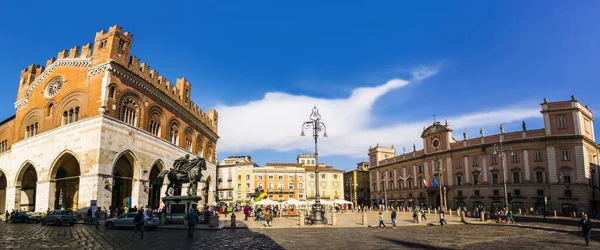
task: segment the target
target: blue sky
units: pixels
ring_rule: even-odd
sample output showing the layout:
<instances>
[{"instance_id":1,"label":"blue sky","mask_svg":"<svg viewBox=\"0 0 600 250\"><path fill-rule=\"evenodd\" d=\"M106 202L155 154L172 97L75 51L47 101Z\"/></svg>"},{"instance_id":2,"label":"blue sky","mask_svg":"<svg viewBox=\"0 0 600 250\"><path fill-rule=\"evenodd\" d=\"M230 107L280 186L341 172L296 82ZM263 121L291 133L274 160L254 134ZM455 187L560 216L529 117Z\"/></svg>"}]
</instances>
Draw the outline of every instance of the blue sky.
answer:
<instances>
[{"instance_id":1,"label":"blue sky","mask_svg":"<svg viewBox=\"0 0 600 250\"><path fill-rule=\"evenodd\" d=\"M482 126L487 134L498 133L498 125L505 122L508 131L520 129L521 120L526 120L529 128L541 128L540 105L544 96L551 101L568 100L572 94L595 111L600 109L600 103L597 99L600 58L600 2L594 1L329 1L304 1L293 3L286 1L143 1L107 1L86 3L79 1L3 1L0 5L0 33L4 35L0 42L0 72L5 88L0 94L0 118L13 115L20 70L32 63L43 64L61 50L93 41L95 32L116 24L135 35L131 52L170 80L184 76L193 84L192 97L205 111L216 106L220 112L220 134L222 138L218 145L219 160L230 155L251 155L257 163L294 161L297 154L311 151L311 139L299 136L302 122L307 119L313 105L319 105L330 136L321 145L321 161L341 169L352 169L356 162L366 160L369 145L380 144L411 148L414 141L420 149L419 133L422 127L431 124L435 113L440 121L448 119L455 132L453 137L460 139L465 128L469 137L475 137Z\"/></svg>"}]
</instances>

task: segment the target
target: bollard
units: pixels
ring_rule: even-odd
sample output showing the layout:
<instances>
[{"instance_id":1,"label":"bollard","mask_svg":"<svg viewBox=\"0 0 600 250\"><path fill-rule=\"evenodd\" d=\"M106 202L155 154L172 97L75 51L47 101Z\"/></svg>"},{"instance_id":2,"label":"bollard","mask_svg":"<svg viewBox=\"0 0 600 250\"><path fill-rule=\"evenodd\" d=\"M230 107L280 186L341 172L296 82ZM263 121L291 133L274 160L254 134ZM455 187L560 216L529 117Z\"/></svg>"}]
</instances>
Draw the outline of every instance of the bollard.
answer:
<instances>
[{"instance_id":1,"label":"bollard","mask_svg":"<svg viewBox=\"0 0 600 250\"><path fill-rule=\"evenodd\" d=\"M482 212L480 212L480 219L481 221L485 221L485 214L482 210Z\"/></svg>"},{"instance_id":2,"label":"bollard","mask_svg":"<svg viewBox=\"0 0 600 250\"><path fill-rule=\"evenodd\" d=\"M337 217L335 213L332 213L331 218L332 219L331 224L332 226L336 226L337 222L337 218L335 217Z\"/></svg>"},{"instance_id":3,"label":"bollard","mask_svg":"<svg viewBox=\"0 0 600 250\"><path fill-rule=\"evenodd\" d=\"M437 214L438 211L436 207L434 210L434 214Z\"/></svg>"},{"instance_id":4,"label":"bollard","mask_svg":"<svg viewBox=\"0 0 600 250\"><path fill-rule=\"evenodd\" d=\"M232 213L231 216L231 227L234 228L236 227L236 217L235 213Z\"/></svg>"},{"instance_id":5,"label":"bollard","mask_svg":"<svg viewBox=\"0 0 600 250\"><path fill-rule=\"evenodd\" d=\"M367 213L365 212L363 212L362 217L362 225L364 226L368 226L367 215Z\"/></svg>"},{"instance_id":6,"label":"bollard","mask_svg":"<svg viewBox=\"0 0 600 250\"><path fill-rule=\"evenodd\" d=\"M418 214L417 215L417 222L419 225L422 221L421 217L422 217L420 213ZM423 210L422 212L424 212Z\"/></svg>"},{"instance_id":7,"label":"bollard","mask_svg":"<svg viewBox=\"0 0 600 250\"><path fill-rule=\"evenodd\" d=\"M557 217L557 213L555 209L553 212L553 217Z\"/></svg>"},{"instance_id":8,"label":"bollard","mask_svg":"<svg viewBox=\"0 0 600 250\"><path fill-rule=\"evenodd\" d=\"M522 210L523 209L519 208L519 215L522 215Z\"/></svg>"},{"instance_id":9,"label":"bollard","mask_svg":"<svg viewBox=\"0 0 600 250\"><path fill-rule=\"evenodd\" d=\"M465 219L465 215L464 211L460 211L461 222L464 222L462 223L466 222Z\"/></svg>"},{"instance_id":10,"label":"bollard","mask_svg":"<svg viewBox=\"0 0 600 250\"><path fill-rule=\"evenodd\" d=\"M300 210L299 213L299 226L304 226L305 224L304 225L305 221L305 218L304 211Z\"/></svg>"}]
</instances>

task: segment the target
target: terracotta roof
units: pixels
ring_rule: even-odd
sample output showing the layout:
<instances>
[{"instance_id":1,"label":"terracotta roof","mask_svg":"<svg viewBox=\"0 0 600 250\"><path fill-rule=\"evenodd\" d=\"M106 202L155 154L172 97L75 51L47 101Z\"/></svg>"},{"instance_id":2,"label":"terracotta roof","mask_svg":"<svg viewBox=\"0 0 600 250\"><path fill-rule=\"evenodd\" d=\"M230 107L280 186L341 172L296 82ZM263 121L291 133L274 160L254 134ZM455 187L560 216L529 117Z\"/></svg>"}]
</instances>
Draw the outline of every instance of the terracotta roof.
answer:
<instances>
[{"instance_id":1,"label":"terracotta roof","mask_svg":"<svg viewBox=\"0 0 600 250\"><path fill-rule=\"evenodd\" d=\"M319 171L337 172L346 172L343 170L336 169L331 166L327 166L325 167L319 166ZM315 171L315 167L311 166L307 166L305 167L306 171Z\"/></svg>"},{"instance_id":2,"label":"terracotta roof","mask_svg":"<svg viewBox=\"0 0 600 250\"><path fill-rule=\"evenodd\" d=\"M296 163L266 163L265 166L278 167L302 167L302 164Z\"/></svg>"}]
</instances>

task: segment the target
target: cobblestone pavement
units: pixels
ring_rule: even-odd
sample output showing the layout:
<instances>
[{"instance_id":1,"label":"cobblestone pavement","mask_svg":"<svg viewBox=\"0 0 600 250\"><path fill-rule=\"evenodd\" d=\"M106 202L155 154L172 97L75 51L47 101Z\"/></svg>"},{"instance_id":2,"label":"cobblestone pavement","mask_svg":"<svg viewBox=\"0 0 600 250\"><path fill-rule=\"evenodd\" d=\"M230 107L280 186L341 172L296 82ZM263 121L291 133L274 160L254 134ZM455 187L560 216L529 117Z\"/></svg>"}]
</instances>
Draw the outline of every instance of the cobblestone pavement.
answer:
<instances>
[{"instance_id":1,"label":"cobblestone pavement","mask_svg":"<svg viewBox=\"0 0 600 250\"><path fill-rule=\"evenodd\" d=\"M139 238L130 243L129 238L132 234L133 230L110 230L103 228L97 230L92 226L86 225L64 226L60 227L35 224L0 224L0 248L5 249L171 249L342 249L400 249L404 248L439 249L550 249L583 249L583 238L575 226L552 225L537 223L525 223L512 225L452 225L443 227L435 226L403 227L396 229L362 228L252 229L223 230L215 231L196 231L194 239L187 239L185 230L173 230L159 229L146 232L146 238L143 242ZM592 249L600 246L600 234L593 232Z\"/></svg>"}]
</instances>

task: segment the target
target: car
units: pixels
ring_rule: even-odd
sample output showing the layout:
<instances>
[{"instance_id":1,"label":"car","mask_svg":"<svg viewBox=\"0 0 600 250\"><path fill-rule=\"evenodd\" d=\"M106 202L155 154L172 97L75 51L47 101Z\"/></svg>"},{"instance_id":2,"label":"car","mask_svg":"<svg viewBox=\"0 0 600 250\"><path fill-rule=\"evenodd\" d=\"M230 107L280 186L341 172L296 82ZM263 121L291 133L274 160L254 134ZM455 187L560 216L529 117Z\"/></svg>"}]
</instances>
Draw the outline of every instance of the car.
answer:
<instances>
[{"instance_id":1,"label":"car","mask_svg":"<svg viewBox=\"0 0 600 250\"><path fill-rule=\"evenodd\" d=\"M59 226L64 224L64 225L68 224L72 226L76 223L77 219L77 218L74 212L70 210L53 210L47 213L47 215L43 217L40 221L42 225L51 224L57 225Z\"/></svg>"},{"instance_id":2,"label":"car","mask_svg":"<svg viewBox=\"0 0 600 250\"><path fill-rule=\"evenodd\" d=\"M16 215L10 218L11 222L16 223L28 223L32 222L36 223L40 221L41 220L41 216L38 215L33 212L29 211L25 211L27 212L17 212Z\"/></svg>"},{"instance_id":3,"label":"car","mask_svg":"<svg viewBox=\"0 0 600 250\"><path fill-rule=\"evenodd\" d=\"M137 214L136 212L132 212L128 213L125 213L117 217L111 218L106 220L105 225L108 229L119 228L134 228L133 220ZM145 228L152 229L157 228L160 224L160 220L152 214L148 214L144 213L144 224Z\"/></svg>"}]
</instances>

